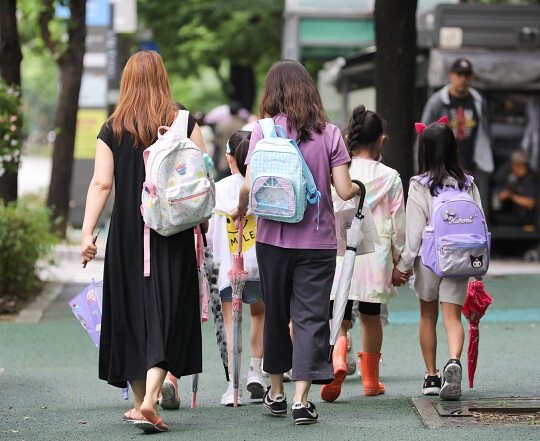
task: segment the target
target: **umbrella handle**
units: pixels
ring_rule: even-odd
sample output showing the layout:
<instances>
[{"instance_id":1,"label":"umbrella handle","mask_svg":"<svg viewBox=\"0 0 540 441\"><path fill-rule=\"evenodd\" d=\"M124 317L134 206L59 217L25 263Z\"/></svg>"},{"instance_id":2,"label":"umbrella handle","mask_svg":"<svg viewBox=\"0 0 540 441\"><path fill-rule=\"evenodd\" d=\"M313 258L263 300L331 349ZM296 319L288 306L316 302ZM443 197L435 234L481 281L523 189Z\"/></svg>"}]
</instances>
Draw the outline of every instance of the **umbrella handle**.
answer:
<instances>
[{"instance_id":1,"label":"umbrella handle","mask_svg":"<svg viewBox=\"0 0 540 441\"><path fill-rule=\"evenodd\" d=\"M204 247L205 247L209 246L207 244L206 233L202 230L204 229L200 228L201 233Z\"/></svg>"},{"instance_id":2,"label":"umbrella handle","mask_svg":"<svg viewBox=\"0 0 540 441\"><path fill-rule=\"evenodd\" d=\"M362 214L361 214L365 199L366 194L366 190L365 186L361 181L354 179L353 178L352 182L357 184L360 187L361 191L360 199L357 212L355 216L360 219Z\"/></svg>"},{"instance_id":3,"label":"umbrella handle","mask_svg":"<svg viewBox=\"0 0 540 441\"><path fill-rule=\"evenodd\" d=\"M242 253L242 249L243 229L243 217L241 216L237 219L239 219L238 238L238 254L240 254Z\"/></svg>"}]
</instances>

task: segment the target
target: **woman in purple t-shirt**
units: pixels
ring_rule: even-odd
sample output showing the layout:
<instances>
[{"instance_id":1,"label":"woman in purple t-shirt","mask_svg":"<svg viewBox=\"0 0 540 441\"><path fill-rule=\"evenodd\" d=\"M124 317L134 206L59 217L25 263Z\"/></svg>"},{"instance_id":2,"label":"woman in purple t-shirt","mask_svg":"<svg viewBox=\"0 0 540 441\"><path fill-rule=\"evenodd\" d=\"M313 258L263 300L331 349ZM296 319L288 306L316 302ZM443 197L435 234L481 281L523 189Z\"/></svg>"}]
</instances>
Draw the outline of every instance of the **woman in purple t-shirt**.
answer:
<instances>
[{"instance_id":1,"label":"woman in purple t-shirt","mask_svg":"<svg viewBox=\"0 0 540 441\"><path fill-rule=\"evenodd\" d=\"M256 248L266 312L264 335L264 370L269 373L271 384L264 396L263 403L275 416L284 416L287 412L287 404L283 386L283 374L292 368L292 378L295 382L295 394L291 411L295 424L309 424L317 421L318 415L312 402L307 400L311 383L325 384L333 380L333 366L327 360L329 336L328 317L330 293L335 270L337 241L331 191L332 182L341 199L348 200L360 192L358 185L351 182L347 164L351 160L338 127L329 123L315 84L304 67L296 61L283 60L273 65L266 77L259 114L264 117L272 117L276 125L282 125L288 138L297 140L303 156L312 173L321 197L319 204L309 205L302 220L297 223L285 223L259 218L257 228L257 241ZM248 153L246 179L240 193L238 208L232 214L235 219L247 212L248 204L250 176L249 160L257 142L263 137L261 127L257 124L253 130ZM289 322L292 323L293 344L289 331Z\"/></svg>"}]
</instances>

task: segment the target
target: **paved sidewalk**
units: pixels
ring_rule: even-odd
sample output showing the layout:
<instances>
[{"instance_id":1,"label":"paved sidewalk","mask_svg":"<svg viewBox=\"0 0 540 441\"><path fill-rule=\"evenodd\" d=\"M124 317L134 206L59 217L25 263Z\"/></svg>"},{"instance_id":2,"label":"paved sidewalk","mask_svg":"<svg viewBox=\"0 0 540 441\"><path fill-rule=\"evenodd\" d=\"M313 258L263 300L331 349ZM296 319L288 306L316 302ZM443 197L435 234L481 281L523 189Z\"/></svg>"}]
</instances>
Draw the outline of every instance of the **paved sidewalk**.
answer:
<instances>
[{"instance_id":1,"label":"paved sidewalk","mask_svg":"<svg viewBox=\"0 0 540 441\"><path fill-rule=\"evenodd\" d=\"M320 386L313 386L311 396L320 413L320 423L311 426L295 427L289 414L284 420L267 416L261 404L249 404L235 409L222 407L219 402L226 385L211 321L203 325L204 371L200 377L197 409L189 409L191 377L180 380L182 403L179 411L163 411L162 416L171 426L171 432L159 435L160 439L225 441L230 440L395 440L533 440L540 439L539 425L500 426L429 429L423 424L412 403L412 398L419 398L423 372L423 364L417 340L418 306L413 292L405 286L390 304L390 325L385 328L381 374L388 393L378 397L363 397L357 375L346 378L341 397L334 403L323 403L319 397ZM0 323L0 439L19 440L116 440L139 439L142 433L120 419L122 413L130 408L131 401L124 401L120 390L109 386L97 379L97 351L67 306L67 301L84 287L92 277L101 280L103 243L99 242L100 256L83 270L79 262L78 246L58 247L58 266L43 273L57 289L56 294L36 308L41 314L39 318L19 323ZM540 276L539 265L513 261L494 261L485 283L495 300L481 324L480 357L475 379L475 389L468 389L464 368L463 400L493 397L540 397L540 379L538 368L540 357ZM248 351L249 319L245 309L243 325L245 355L242 362L242 387L249 359ZM438 355L441 368L446 360L445 341L441 338ZM357 324L353 330L355 350L359 345L359 332ZM288 382L285 389L290 400L293 395L293 385ZM243 402L249 403L248 394L244 389ZM439 336L445 335L440 324Z\"/></svg>"}]
</instances>

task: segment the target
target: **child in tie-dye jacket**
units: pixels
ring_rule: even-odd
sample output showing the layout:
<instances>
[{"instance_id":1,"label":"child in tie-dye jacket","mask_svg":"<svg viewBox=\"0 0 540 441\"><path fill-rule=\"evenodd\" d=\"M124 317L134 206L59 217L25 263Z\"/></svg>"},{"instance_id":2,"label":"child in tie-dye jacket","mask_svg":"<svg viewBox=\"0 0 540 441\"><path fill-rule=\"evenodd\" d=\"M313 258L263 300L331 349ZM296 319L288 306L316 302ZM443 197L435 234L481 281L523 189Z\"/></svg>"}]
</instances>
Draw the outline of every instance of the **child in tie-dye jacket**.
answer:
<instances>
[{"instance_id":1,"label":"child in tie-dye jacket","mask_svg":"<svg viewBox=\"0 0 540 441\"><path fill-rule=\"evenodd\" d=\"M394 266L398 261L405 242L405 207L402 182L397 171L381 163L381 148L384 141L384 122L378 114L368 110L362 105L354 109L346 135L346 143L352 159L349 171L351 178L361 180L366 188L366 202L370 207L380 240L373 253L357 256L349 294L349 298L339 336L333 351L334 381L321 389L321 398L326 401L333 401L339 397L341 386L347 372L346 358L347 344L347 334L352 318L353 301L358 301L362 340L362 352L358 353L364 391L365 396L382 394L385 390L383 384L379 382L379 364L382 341L381 305L388 303L390 298L396 295L396 289L393 285L393 274ZM333 299L339 278L343 258L338 256L336 272L332 294Z\"/></svg>"}]
</instances>

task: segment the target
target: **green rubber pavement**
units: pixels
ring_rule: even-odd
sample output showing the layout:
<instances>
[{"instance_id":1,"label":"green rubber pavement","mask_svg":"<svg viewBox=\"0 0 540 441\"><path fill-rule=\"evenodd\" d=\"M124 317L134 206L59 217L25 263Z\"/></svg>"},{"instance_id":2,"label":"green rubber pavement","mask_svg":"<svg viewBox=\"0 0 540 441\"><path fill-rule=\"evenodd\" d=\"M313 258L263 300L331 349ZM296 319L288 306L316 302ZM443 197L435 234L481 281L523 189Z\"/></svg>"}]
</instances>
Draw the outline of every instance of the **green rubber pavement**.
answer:
<instances>
[{"instance_id":1,"label":"green rubber pavement","mask_svg":"<svg viewBox=\"0 0 540 441\"><path fill-rule=\"evenodd\" d=\"M170 432L154 436L160 439L219 441L232 440L262 441L267 440L401 440L540 440L540 425L464 427L430 429L424 426L412 403L412 398L421 396L423 364L417 337L417 301L412 290L400 287L400 295L390 303L390 325L384 328L383 360L380 376L386 387L386 395L364 398L357 374L347 377L340 398L334 403L323 403L319 396L320 386L313 386L310 396L319 411L319 423L309 426L294 426L290 415L282 419L268 416L261 404L250 404L247 391L243 393L244 405L238 408L227 408L220 405L220 399L227 386L216 345L212 321L203 324L204 352L204 372L200 376L196 409L189 409L191 377L180 379L181 407L175 411L162 411L161 416L170 426ZM37 324L0 323L0 439L17 440L132 440L147 436L131 425L121 421L122 413L130 409L132 401L124 401L121 391L97 379L97 350L67 306L67 301L83 288L82 284L67 283ZM480 355L473 390L467 387L467 371L464 367L463 400L492 397L540 397L540 274L486 277L485 285L495 299L480 327ZM249 322L246 308L243 321L244 349L242 380L243 387L249 359L248 350ZM447 358L443 327L439 325L438 365L442 368ZM359 331L357 323L353 329L354 349L359 350ZM293 397L293 383L285 383L288 398ZM466 349L462 360L466 366Z\"/></svg>"}]
</instances>

